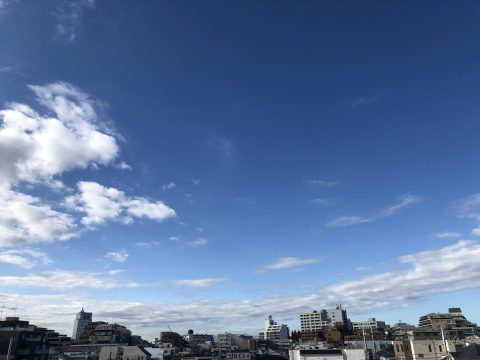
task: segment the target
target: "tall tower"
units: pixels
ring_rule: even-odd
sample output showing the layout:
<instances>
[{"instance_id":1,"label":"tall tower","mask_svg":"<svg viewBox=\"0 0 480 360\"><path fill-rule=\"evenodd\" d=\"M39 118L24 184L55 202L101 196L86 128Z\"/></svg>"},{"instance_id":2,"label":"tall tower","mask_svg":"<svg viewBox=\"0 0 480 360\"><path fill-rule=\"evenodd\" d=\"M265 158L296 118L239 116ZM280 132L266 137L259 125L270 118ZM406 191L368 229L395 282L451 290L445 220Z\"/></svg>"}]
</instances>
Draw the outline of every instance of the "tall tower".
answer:
<instances>
[{"instance_id":1,"label":"tall tower","mask_svg":"<svg viewBox=\"0 0 480 360\"><path fill-rule=\"evenodd\" d=\"M77 313L74 322L72 338L78 340L84 331L86 326L92 323L92 313L85 312L83 308L83 306L81 310L81 311Z\"/></svg>"}]
</instances>

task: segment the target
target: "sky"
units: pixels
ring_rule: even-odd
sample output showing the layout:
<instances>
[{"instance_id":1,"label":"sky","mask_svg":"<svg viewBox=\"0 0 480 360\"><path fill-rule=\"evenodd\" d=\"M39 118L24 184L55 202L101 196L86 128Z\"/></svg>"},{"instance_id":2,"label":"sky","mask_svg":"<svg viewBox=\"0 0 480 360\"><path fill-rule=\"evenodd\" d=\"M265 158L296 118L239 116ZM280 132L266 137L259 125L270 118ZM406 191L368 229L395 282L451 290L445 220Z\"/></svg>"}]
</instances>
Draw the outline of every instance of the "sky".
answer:
<instances>
[{"instance_id":1,"label":"sky","mask_svg":"<svg viewBox=\"0 0 480 360\"><path fill-rule=\"evenodd\" d=\"M471 1L228 1L0 0L0 306L2 316L16 316L71 335L75 313L83 307L97 320L118 322L150 340L166 329L217 334L224 331L257 335L267 314L297 330L301 313L342 304L353 322L375 317L391 324L401 320L415 325L422 314L460 306L469 320L480 322L480 172L479 168L480 95L480 3Z\"/></svg>"}]
</instances>

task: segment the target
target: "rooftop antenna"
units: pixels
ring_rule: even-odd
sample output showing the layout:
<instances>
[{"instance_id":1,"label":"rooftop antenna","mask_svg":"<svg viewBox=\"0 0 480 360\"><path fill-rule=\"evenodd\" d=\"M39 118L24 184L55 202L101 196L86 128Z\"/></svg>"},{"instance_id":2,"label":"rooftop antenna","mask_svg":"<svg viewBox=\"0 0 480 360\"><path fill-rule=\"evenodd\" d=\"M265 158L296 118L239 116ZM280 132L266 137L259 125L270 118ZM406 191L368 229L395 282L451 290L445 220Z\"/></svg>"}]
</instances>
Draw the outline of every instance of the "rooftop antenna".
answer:
<instances>
[{"instance_id":1,"label":"rooftop antenna","mask_svg":"<svg viewBox=\"0 0 480 360\"><path fill-rule=\"evenodd\" d=\"M3 301L0 314L0 321L2 321L4 309L5 308L5 304Z\"/></svg>"},{"instance_id":2,"label":"rooftop antenna","mask_svg":"<svg viewBox=\"0 0 480 360\"><path fill-rule=\"evenodd\" d=\"M18 304L16 302L14 309L14 317L16 317Z\"/></svg>"}]
</instances>

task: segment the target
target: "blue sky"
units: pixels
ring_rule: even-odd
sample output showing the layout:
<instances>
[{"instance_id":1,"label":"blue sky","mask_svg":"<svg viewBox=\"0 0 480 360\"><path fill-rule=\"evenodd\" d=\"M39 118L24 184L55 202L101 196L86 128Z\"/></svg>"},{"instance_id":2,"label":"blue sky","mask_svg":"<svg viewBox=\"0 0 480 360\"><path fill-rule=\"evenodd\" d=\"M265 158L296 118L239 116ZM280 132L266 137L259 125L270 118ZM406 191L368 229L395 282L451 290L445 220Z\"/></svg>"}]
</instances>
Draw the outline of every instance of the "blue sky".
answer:
<instances>
[{"instance_id":1,"label":"blue sky","mask_svg":"<svg viewBox=\"0 0 480 360\"><path fill-rule=\"evenodd\" d=\"M5 304L5 315L14 312L36 323L70 333L74 315L82 305L99 320L117 321L150 339L169 326L176 330L259 332L267 313L297 329L299 313L342 303L354 321L374 316L392 323L400 319L415 324L421 314L460 305L469 319L480 322L476 300L480 294L480 174L476 167L479 155L479 30L480 3L445 1L406 2L248 1L132 1L58 0L35 2L0 0L0 302Z\"/></svg>"}]
</instances>

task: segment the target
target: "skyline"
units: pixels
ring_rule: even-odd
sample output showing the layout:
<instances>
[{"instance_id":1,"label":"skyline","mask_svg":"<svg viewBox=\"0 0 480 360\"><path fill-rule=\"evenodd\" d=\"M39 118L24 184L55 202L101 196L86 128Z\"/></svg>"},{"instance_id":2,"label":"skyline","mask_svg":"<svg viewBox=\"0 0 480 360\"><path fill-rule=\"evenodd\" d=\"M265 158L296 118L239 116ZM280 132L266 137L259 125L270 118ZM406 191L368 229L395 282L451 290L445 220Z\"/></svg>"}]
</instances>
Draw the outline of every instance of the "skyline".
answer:
<instances>
[{"instance_id":1,"label":"skyline","mask_svg":"<svg viewBox=\"0 0 480 360\"><path fill-rule=\"evenodd\" d=\"M256 334L268 314L295 330L300 313L341 303L353 321L374 317L392 324L400 320L416 324L419 315L459 305L470 320L480 323L474 300L480 295L480 174L474 164L480 154L478 140L479 41L476 37L480 4L454 1L417 3L345 2L149 2L144 3L85 0L62 0L35 2L0 0L0 271L0 304L5 303L4 317L13 311L35 324L70 333L74 315L83 306L99 320L114 320L150 339L169 326L183 333L190 328L215 333L222 329Z\"/></svg>"}]
</instances>

